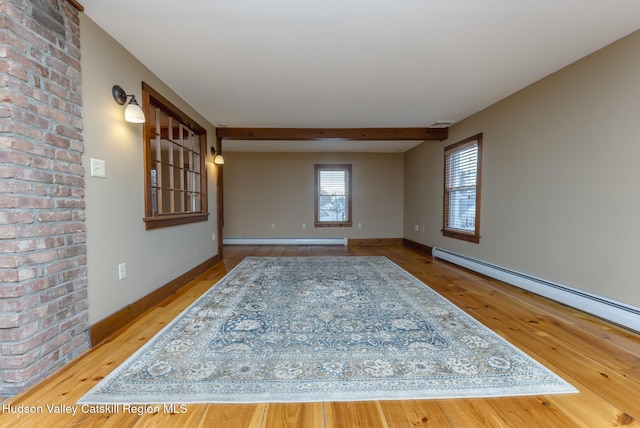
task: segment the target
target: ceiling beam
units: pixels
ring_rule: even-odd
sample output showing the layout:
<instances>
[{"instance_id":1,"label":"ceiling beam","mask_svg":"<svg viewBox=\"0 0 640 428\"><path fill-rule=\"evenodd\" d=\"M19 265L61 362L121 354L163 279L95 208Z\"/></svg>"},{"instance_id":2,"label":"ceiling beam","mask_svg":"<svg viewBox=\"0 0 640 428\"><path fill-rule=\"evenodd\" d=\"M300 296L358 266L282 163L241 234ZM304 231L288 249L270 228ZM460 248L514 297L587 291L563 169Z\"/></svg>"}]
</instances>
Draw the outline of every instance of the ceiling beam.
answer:
<instances>
[{"instance_id":1,"label":"ceiling beam","mask_svg":"<svg viewBox=\"0 0 640 428\"><path fill-rule=\"evenodd\" d=\"M216 137L222 140L330 140L375 141L428 140L436 140L441 141L448 138L448 128L442 128L242 128L220 127L216 129Z\"/></svg>"},{"instance_id":2,"label":"ceiling beam","mask_svg":"<svg viewBox=\"0 0 640 428\"><path fill-rule=\"evenodd\" d=\"M67 0L75 9L81 12L85 11L84 10L84 7L76 0Z\"/></svg>"}]
</instances>

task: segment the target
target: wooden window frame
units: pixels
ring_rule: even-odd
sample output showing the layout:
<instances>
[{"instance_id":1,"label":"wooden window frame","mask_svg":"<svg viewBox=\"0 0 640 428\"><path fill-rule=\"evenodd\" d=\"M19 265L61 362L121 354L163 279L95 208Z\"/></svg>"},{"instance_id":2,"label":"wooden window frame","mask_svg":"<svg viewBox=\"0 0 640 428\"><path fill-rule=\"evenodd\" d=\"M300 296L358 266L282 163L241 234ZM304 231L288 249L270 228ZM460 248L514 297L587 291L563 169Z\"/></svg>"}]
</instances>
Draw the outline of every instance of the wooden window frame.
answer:
<instances>
[{"instance_id":1,"label":"wooden window frame","mask_svg":"<svg viewBox=\"0 0 640 428\"><path fill-rule=\"evenodd\" d=\"M142 86L142 106L146 119L143 129L144 151L144 185L145 215L143 219L147 230L167 227L204 221L208 221L208 196L206 158L207 136L207 130L198 124L159 93L143 81ZM155 135L152 130L155 125L155 120L152 116L152 104L156 109L160 109L193 131L199 141L199 173L200 181L199 186L198 201L200 209L197 211L162 214L153 212L152 183L151 173L153 162L151 158L152 146L152 139Z\"/></svg>"},{"instance_id":2,"label":"wooden window frame","mask_svg":"<svg viewBox=\"0 0 640 428\"><path fill-rule=\"evenodd\" d=\"M479 243L480 239L480 214L481 190L482 148L483 134L480 133L444 148L444 168L443 201L443 225L442 232L443 236L449 237L475 243ZM475 144L477 144L476 171L475 190L475 206L474 231L468 231L450 227L448 223L448 213L450 209L449 202L451 189L459 189L459 187L455 188L448 188L448 159L453 155L457 154Z\"/></svg>"},{"instance_id":3,"label":"wooden window frame","mask_svg":"<svg viewBox=\"0 0 640 428\"><path fill-rule=\"evenodd\" d=\"M315 164L314 197L314 223L315 227L352 227L352 165L348 164L342 164L338 165L334 164L329 165L325 164ZM319 185L319 177L321 171L346 171L346 181L347 181L345 189L347 194L346 196L347 204L347 219L344 221L321 221L319 217L320 198Z\"/></svg>"}]
</instances>

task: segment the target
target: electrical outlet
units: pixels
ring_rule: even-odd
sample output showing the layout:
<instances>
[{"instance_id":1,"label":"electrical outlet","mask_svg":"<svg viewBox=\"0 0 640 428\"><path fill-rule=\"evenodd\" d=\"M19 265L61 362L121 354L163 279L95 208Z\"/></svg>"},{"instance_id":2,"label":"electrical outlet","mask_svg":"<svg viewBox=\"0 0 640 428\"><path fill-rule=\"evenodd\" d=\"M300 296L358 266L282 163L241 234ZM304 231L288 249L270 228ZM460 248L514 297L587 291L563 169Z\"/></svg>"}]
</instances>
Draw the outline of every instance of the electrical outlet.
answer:
<instances>
[{"instance_id":1,"label":"electrical outlet","mask_svg":"<svg viewBox=\"0 0 640 428\"><path fill-rule=\"evenodd\" d=\"M271 229L275 229L276 228L276 224L274 223L271 224Z\"/></svg>"},{"instance_id":2,"label":"electrical outlet","mask_svg":"<svg viewBox=\"0 0 640 428\"><path fill-rule=\"evenodd\" d=\"M118 265L118 268L119 280L122 280L126 278L127 276L127 267L126 263L122 263Z\"/></svg>"},{"instance_id":3,"label":"electrical outlet","mask_svg":"<svg viewBox=\"0 0 640 428\"><path fill-rule=\"evenodd\" d=\"M363 227L362 223L358 223L357 225L357 229L361 230Z\"/></svg>"},{"instance_id":4,"label":"electrical outlet","mask_svg":"<svg viewBox=\"0 0 640 428\"><path fill-rule=\"evenodd\" d=\"M415 232L416 231L419 231L419 225L416 224L414 227Z\"/></svg>"},{"instance_id":5,"label":"electrical outlet","mask_svg":"<svg viewBox=\"0 0 640 428\"><path fill-rule=\"evenodd\" d=\"M306 229L306 223L302 223L302 229Z\"/></svg>"}]
</instances>

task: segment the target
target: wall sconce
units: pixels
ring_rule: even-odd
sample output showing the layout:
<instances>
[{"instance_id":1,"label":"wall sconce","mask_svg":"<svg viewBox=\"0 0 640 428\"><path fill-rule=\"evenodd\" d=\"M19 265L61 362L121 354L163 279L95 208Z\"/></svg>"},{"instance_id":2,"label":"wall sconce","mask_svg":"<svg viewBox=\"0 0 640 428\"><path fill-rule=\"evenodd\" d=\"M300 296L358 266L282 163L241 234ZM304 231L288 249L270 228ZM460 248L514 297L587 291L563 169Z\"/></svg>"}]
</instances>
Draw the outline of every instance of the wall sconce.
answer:
<instances>
[{"instance_id":1,"label":"wall sconce","mask_svg":"<svg viewBox=\"0 0 640 428\"><path fill-rule=\"evenodd\" d=\"M211 154L214 158L214 164L221 165L225 164L224 163L224 159L221 153L217 153L215 147L211 146Z\"/></svg>"},{"instance_id":2,"label":"wall sconce","mask_svg":"<svg viewBox=\"0 0 640 428\"><path fill-rule=\"evenodd\" d=\"M124 105L126 102L128 97L132 97L131 98L125 109L124 115L127 122L136 123L145 123L145 117L143 112L135 98L135 95L131 94L129 95L118 85L114 85L112 89L112 94L116 102L120 105Z\"/></svg>"}]
</instances>

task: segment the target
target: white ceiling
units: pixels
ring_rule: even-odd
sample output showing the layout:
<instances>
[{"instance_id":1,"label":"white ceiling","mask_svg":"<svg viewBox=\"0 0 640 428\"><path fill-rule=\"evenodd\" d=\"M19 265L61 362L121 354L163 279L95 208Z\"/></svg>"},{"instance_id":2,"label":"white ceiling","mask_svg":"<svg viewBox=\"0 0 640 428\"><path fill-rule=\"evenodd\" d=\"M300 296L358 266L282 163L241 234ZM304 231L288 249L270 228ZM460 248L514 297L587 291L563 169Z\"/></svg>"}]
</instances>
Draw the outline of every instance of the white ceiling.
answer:
<instances>
[{"instance_id":1,"label":"white ceiling","mask_svg":"<svg viewBox=\"0 0 640 428\"><path fill-rule=\"evenodd\" d=\"M532 83L640 28L640 0L547 0L525 1L503 0L231 0L80 0L88 15L213 124L234 127L424 127L438 120L461 120ZM414 143L363 143L354 147L321 141L320 150L404 151ZM237 150L307 150L316 146L310 142L236 142ZM224 146L225 151L234 150L232 141Z\"/></svg>"}]
</instances>

